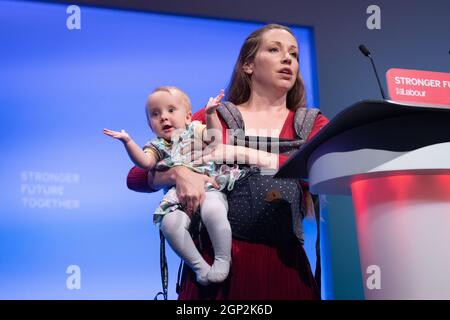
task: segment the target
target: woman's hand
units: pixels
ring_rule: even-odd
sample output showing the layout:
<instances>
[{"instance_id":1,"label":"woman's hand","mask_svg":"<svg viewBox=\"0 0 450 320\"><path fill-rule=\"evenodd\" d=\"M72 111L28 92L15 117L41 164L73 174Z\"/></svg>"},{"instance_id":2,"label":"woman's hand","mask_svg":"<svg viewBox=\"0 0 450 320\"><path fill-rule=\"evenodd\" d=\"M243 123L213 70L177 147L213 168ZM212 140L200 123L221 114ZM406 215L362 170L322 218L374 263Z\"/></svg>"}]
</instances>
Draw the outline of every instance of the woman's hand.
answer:
<instances>
[{"instance_id":1,"label":"woman's hand","mask_svg":"<svg viewBox=\"0 0 450 320\"><path fill-rule=\"evenodd\" d=\"M206 183L211 183L215 188L219 188L219 186L214 179L203 174L196 173L187 168L182 166L179 166L174 168L177 195L180 202L185 208L186 213L190 215L194 214L199 206L203 203L205 196L205 187Z\"/></svg>"}]
</instances>

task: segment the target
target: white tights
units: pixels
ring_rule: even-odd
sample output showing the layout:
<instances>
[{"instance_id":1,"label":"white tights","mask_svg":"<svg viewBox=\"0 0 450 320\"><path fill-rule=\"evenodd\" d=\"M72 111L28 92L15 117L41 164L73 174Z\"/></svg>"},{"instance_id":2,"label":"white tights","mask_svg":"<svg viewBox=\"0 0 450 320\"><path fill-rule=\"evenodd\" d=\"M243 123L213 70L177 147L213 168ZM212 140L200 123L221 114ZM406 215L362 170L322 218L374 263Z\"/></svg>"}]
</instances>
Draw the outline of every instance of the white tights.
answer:
<instances>
[{"instance_id":1,"label":"white tights","mask_svg":"<svg viewBox=\"0 0 450 320\"><path fill-rule=\"evenodd\" d=\"M224 281L228 275L231 261L231 228L227 218L228 206L226 197L221 191L206 191L205 200L201 206L200 211L201 219L208 232L214 250L215 258L212 267L206 262L197 249L189 233L190 219L185 212L178 210L169 213L164 216L161 222L161 229L165 237L172 248L192 269L196 274L198 282L203 285L208 285L210 282L215 283Z\"/></svg>"}]
</instances>

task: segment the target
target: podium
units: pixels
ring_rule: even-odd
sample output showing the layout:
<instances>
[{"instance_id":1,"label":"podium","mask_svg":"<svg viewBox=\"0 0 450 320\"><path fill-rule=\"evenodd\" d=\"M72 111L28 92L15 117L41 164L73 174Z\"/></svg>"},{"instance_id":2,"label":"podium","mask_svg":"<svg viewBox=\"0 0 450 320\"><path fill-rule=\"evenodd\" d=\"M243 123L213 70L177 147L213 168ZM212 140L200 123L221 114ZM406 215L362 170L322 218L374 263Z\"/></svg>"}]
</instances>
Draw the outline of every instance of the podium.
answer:
<instances>
[{"instance_id":1,"label":"podium","mask_svg":"<svg viewBox=\"0 0 450 320\"><path fill-rule=\"evenodd\" d=\"M364 289L366 299L450 299L450 109L419 106L385 101L361 101L340 112L315 136L298 150L277 172L276 177L308 178L311 192L316 194L351 195L353 200Z\"/></svg>"}]
</instances>

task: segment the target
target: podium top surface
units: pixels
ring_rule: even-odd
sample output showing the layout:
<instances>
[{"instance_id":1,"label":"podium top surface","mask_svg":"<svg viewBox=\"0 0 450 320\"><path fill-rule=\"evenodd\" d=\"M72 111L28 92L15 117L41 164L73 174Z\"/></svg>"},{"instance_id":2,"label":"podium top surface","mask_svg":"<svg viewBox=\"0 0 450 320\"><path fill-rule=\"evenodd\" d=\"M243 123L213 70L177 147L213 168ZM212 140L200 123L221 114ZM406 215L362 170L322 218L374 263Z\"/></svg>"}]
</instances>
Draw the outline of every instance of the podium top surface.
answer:
<instances>
[{"instance_id":1,"label":"podium top surface","mask_svg":"<svg viewBox=\"0 0 450 320\"><path fill-rule=\"evenodd\" d=\"M365 100L356 103L345 109L339 113L307 143L294 153L278 171L275 178L306 178L308 175L307 169L308 160L311 154L326 141L340 134L361 126L389 119L411 115L427 114L444 115L450 119L450 108L413 105L380 100ZM423 125L432 127L433 123L426 123Z\"/></svg>"}]
</instances>

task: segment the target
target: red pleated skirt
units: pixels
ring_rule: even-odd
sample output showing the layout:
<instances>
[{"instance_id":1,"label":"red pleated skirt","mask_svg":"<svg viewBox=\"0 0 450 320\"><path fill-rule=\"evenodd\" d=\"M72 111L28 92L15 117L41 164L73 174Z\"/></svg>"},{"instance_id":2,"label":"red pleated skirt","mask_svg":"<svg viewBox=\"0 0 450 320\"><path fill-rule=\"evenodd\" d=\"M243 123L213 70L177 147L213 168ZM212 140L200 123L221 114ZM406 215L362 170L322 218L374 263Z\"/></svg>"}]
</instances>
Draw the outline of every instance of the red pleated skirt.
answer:
<instances>
[{"instance_id":1,"label":"red pleated skirt","mask_svg":"<svg viewBox=\"0 0 450 320\"><path fill-rule=\"evenodd\" d=\"M184 266L179 294L179 300L315 300L320 299L320 294L310 267L309 262L303 247L299 242L295 240L288 244L276 247L233 239L232 246L232 263L229 276L223 283L203 286L196 282L195 275L188 266ZM204 244L202 253L208 263L213 263L213 250L207 236L202 239Z\"/></svg>"}]
</instances>

